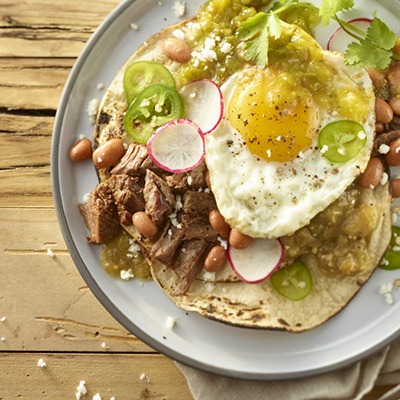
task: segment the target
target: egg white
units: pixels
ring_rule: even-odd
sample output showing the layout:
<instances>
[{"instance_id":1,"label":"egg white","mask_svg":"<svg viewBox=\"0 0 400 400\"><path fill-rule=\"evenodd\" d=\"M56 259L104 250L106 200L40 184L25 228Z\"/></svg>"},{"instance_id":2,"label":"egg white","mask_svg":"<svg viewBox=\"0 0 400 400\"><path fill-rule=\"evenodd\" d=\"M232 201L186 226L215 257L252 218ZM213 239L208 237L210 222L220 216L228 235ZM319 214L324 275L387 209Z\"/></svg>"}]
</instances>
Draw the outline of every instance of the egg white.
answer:
<instances>
[{"instance_id":1,"label":"egg white","mask_svg":"<svg viewBox=\"0 0 400 400\"><path fill-rule=\"evenodd\" d=\"M244 72L240 71L231 76L221 87L225 105L224 116L218 128L211 134L206 135L206 162L210 175L211 188L215 196L218 208L230 226L247 235L259 238L276 238L293 233L310 222L313 217L338 198L344 191L365 168L369 160L373 144L375 123L374 108L374 94L370 78L364 70L356 70L345 66L342 54L324 51L324 56L336 71L335 84L340 85L349 78L357 85L361 85L365 90L364 106L369 110L367 121L363 124L366 135L366 144L355 158L343 164L334 164L328 161L317 147L317 137L313 141L311 146L298 155L293 161L283 163L261 159L250 152L241 135L232 128L228 118L228 106L236 89L238 80ZM321 127L338 118L335 110L319 110Z\"/></svg>"}]
</instances>

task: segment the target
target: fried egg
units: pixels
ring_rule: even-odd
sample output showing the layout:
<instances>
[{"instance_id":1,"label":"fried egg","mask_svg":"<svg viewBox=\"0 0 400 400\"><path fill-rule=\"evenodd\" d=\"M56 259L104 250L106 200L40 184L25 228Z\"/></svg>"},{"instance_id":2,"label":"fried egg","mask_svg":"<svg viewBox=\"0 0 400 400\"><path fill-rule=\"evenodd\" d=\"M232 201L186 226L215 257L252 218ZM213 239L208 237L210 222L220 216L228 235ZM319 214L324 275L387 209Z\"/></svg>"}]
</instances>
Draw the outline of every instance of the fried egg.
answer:
<instances>
[{"instance_id":1,"label":"fried egg","mask_svg":"<svg viewBox=\"0 0 400 400\"><path fill-rule=\"evenodd\" d=\"M339 197L344 191L365 168L368 162L373 144L375 123L374 110L375 99L371 80L365 71L347 67L341 54L323 50L313 38L299 28L285 24L281 38L270 42L270 58L268 66L264 68L249 65L233 74L221 87L224 101L224 113L222 121L214 132L206 136L206 163L209 170L211 187L219 210L231 227L254 238L276 238L293 233L310 222L312 218ZM363 143L358 153L346 162L331 162L325 154L329 146L318 144L318 138L322 129L328 124L338 120L354 121L363 127L357 134ZM345 154L346 148L339 146L337 151Z\"/></svg>"}]
</instances>

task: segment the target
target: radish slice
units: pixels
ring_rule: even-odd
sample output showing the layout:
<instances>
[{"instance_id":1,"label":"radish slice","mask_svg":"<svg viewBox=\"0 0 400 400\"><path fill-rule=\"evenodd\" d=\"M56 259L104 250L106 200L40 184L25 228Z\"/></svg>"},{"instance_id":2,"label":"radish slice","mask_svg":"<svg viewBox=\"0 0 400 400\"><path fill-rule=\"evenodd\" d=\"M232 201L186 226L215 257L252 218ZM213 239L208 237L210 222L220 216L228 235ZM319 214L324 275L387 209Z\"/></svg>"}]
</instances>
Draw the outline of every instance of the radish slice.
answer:
<instances>
[{"instance_id":1,"label":"radish slice","mask_svg":"<svg viewBox=\"0 0 400 400\"><path fill-rule=\"evenodd\" d=\"M263 281L271 275L281 263L284 253L284 248L280 241L276 239L253 239L250 245L244 249L239 250L229 246L227 254L232 268L238 277L243 281L247 283L258 283Z\"/></svg>"},{"instance_id":2,"label":"radish slice","mask_svg":"<svg viewBox=\"0 0 400 400\"><path fill-rule=\"evenodd\" d=\"M349 43L353 42L355 40L351 36L346 33L341 27L338 27L328 40L327 46L327 50L338 51L344 53ZM370 25L372 19L364 18L359 18L348 21L348 23L353 25L362 31L366 32Z\"/></svg>"},{"instance_id":3,"label":"radish slice","mask_svg":"<svg viewBox=\"0 0 400 400\"><path fill-rule=\"evenodd\" d=\"M205 145L204 136L200 128L192 121L184 119L169 121L156 130L147 143L147 148L149 156L154 162L157 165L164 170L175 173L181 173L192 169L199 165L204 158L205 152Z\"/></svg>"},{"instance_id":4,"label":"radish slice","mask_svg":"<svg viewBox=\"0 0 400 400\"><path fill-rule=\"evenodd\" d=\"M183 87L180 92L184 100L185 106L185 117L195 122L205 134L212 132L218 125L222 118L223 112L223 100L221 91L218 85L211 80L207 79L192 82Z\"/></svg>"}]
</instances>

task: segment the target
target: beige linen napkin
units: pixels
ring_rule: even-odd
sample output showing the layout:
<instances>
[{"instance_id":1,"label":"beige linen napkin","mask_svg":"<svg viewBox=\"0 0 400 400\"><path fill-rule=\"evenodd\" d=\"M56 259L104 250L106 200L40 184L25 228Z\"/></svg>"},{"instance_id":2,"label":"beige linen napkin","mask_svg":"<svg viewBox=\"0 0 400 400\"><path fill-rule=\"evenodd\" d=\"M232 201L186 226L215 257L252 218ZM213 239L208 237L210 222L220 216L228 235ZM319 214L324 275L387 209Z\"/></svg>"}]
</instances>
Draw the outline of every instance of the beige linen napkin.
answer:
<instances>
[{"instance_id":1,"label":"beige linen napkin","mask_svg":"<svg viewBox=\"0 0 400 400\"><path fill-rule=\"evenodd\" d=\"M195 400L242 400L246 399L259 400L327 400L331 399L340 400L360 400L376 385L391 385L400 384L400 338L389 346L372 357L340 370L317 376L295 380L275 381L247 381L222 377L205 372L177 363L178 367L186 378L190 389ZM390 399L384 396L381 400Z\"/></svg>"}]
</instances>

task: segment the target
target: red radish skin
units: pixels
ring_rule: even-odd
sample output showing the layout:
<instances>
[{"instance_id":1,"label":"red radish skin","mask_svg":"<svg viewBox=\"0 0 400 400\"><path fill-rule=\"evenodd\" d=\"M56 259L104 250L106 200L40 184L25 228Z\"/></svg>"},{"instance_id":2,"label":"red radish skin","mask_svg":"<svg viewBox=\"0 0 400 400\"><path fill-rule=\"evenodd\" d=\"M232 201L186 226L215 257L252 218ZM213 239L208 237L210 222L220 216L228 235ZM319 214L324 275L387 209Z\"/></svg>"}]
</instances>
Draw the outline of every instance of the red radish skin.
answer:
<instances>
[{"instance_id":1,"label":"red radish skin","mask_svg":"<svg viewBox=\"0 0 400 400\"><path fill-rule=\"evenodd\" d=\"M205 144L203 132L193 121L185 119L180 119L171 121L158 128L148 141L147 146L148 154L154 163L167 172L178 173L182 173L190 170L196 167L203 161L205 154Z\"/></svg>"},{"instance_id":2,"label":"red radish skin","mask_svg":"<svg viewBox=\"0 0 400 400\"><path fill-rule=\"evenodd\" d=\"M184 100L185 106L185 117L190 120L194 121L198 125L205 135L216 129L222 119L224 106L222 93L218 85L210 79L202 79L188 84L183 87L180 92Z\"/></svg>"},{"instance_id":3,"label":"red radish skin","mask_svg":"<svg viewBox=\"0 0 400 400\"><path fill-rule=\"evenodd\" d=\"M243 281L250 284L256 284L262 282L266 279L278 268L282 261L284 256L284 247L278 239L253 239L252 243L246 249L238 250L229 245L227 252L228 261L236 275Z\"/></svg>"},{"instance_id":4,"label":"red radish skin","mask_svg":"<svg viewBox=\"0 0 400 400\"><path fill-rule=\"evenodd\" d=\"M350 42L355 40L350 36L339 26L330 37L327 44L327 50L344 52ZM356 25L360 29L366 31L370 25L372 19L366 18L357 18L346 22Z\"/></svg>"}]
</instances>

